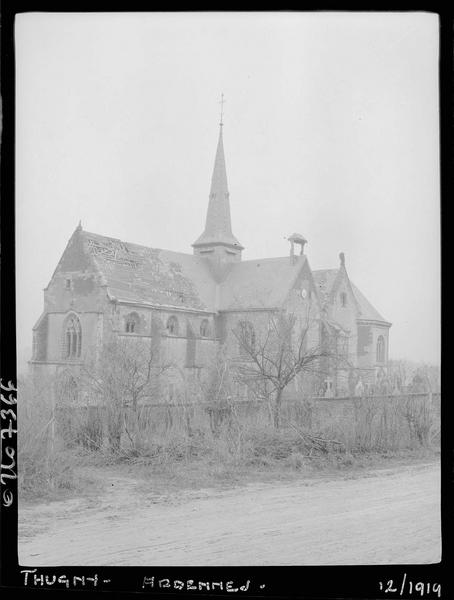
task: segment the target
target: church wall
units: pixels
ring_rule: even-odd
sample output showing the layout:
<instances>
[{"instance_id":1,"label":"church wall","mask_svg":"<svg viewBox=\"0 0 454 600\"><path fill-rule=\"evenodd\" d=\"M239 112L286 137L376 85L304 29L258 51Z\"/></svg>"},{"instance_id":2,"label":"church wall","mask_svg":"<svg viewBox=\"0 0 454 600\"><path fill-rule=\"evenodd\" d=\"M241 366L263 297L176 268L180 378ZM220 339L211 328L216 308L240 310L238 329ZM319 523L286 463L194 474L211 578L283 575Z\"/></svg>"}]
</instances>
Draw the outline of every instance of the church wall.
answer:
<instances>
[{"instance_id":1,"label":"church wall","mask_svg":"<svg viewBox=\"0 0 454 600\"><path fill-rule=\"evenodd\" d=\"M81 355L85 354L91 345L99 343L100 327L100 314L106 311L107 305L106 287L102 283L100 276L86 254L78 231L76 230L69 242L47 288L44 291L44 312L46 316L38 328L35 345L36 349L35 360L44 360L50 362L60 362L64 360L62 354L63 347L62 343L64 321L70 313L76 314L80 321L82 332L82 340ZM48 365L47 372L52 371L53 367ZM63 363L71 364L70 360Z\"/></svg>"},{"instance_id":2,"label":"church wall","mask_svg":"<svg viewBox=\"0 0 454 600\"><path fill-rule=\"evenodd\" d=\"M373 340L372 325L365 323L359 323L358 326L357 349L358 362L358 366L361 367L368 366L371 361L370 357L373 350Z\"/></svg>"},{"instance_id":3,"label":"church wall","mask_svg":"<svg viewBox=\"0 0 454 600\"><path fill-rule=\"evenodd\" d=\"M50 378L51 382L57 371L58 365L42 363L30 362L30 374L33 380L38 381L42 381Z\"/></svg>"},{"instance_id":4,"label":"church wall","mask_svg":"<svg viewBox=\"0 0 454 600\"><path fill-rule=\"evenodd\" d=\"M313 349L317 350L320 344L320 312L315 289L312 284L312 280L307 263L302 270L286 300L285 307L288 312L297 316L298 322L298 329L302 330L308 327L306 335L305 346L307 350ZM304 396L312 395L319 386L319 381L320 375L317 373L302 373L294 379L285 390L285 395L292 398L300 398ZM316 364L313 368L317 369Z\"/></svg>"},{"instance_id":5,"label":"church wall","mask_svg":"<svg viewBox=\"0 0 454 600\"><path fill-rule=\"evenodd\" d=\"M226 341L228 332L227 325L229 318L227 313L220 313L214 317L214 325L215 337L219 339L220 343L222 344Z\"/></svg>"},{"instance_id":6,"label":"church wall","mask_svg":"<svg viewBox=\"0 0 454 600\"><path fill-rule=\"evenodd\" d=\"M356 367L358 362L357 355L358 340L357 311L355 301L345 280L344 279L339 286L329 307L329 317L341 325L343 329L349 331L348 344L348 359L352 367ZM342 297L344 295L345 306L344 307ZM345 388L345 376L342 382ZM340 376L343 377L342 373Z\"/></svg>"},{"instance_id":7,"label":"church wall","mask_svg":"<svg viewBox=\"0 0 454 600\"><path fill-rule=\"evenodd\" d=\"M162 339L162 360L174 363L181 368L190 368L206 366L217 345L216 332L213 315L178 312L156 311L157 318L160 324ZM174 316L178 321L178 335L168 333L166 325L170 316ZM202 336L202 331L201 329L203 321L207 321L206 337Z\"/></svg>"},{"instance_id":8,"label":"church wall","mask_svg":"<svg viewBox=\"0 0 454 600\"><path fill-rule=\"evenodd\" d=\"M385 343L385 365L388 360L389 336L389 328L383 325L373 323L359 322L358 325L358 343L357 347L358 357L358 366L361 368L371 368L378 365L383 367L383 363L377 363L377 342L380 335L383 336Z\"/></svg>"},{"instance_id":9,"label":"church wall","mask_svg":"<svg viewBox=\"0 0 454 600\"><path fill-rule=\"evenodd\" d=\"M164 364L173 364L177 365L181 368L184 368L186 361L186 337L180 336L172 336L163 334L161 342L161 352L162 354L161 359Z\"/></svg>"},{"instance_id":10,"label":"church wall","mask_svg":"<svg viewBox=\"0 0 454 600\"><path fill-rule=\"evenodd\" d=\"M156 313L152 308L138 307L131 305L125 305L115 302L111 302L110 307L106 315L106 326L110 329L121 334L126 334L126 324L129 317L135 317L137 320L135 331L133 337L148 336L152 336L152 322L155 320L160 321Z\"/></svg>"},{"instance_id":11,"label":"church wall","mask_svg":"<svg viewBox=\"0 0 454 600\"><path fill-rule=\"evenodd\" d=\"M160 351L162 361L174 363L181 368L204 366L212 353L213 347L217 343L216 328L213 315L179 311L166 311L128 305L116 305L112 304L112 308L108 312L106 319L108 328L123 335L140 336L155 336L161 338ZM137 327L134 334L126 333L126 319L132 315L139 319ZM170 334L167 329L167 322L170 317L176 317L178 324L178 334ZM202 323L205 328L206 335L202 336Z\"/></svg>"},{"instance_id":12,"label":"church wall","mask_svg":"<svg viewBox=\"0 0 454 600\"><path fill-rule=\"evenodd\" d=\"M223 312L219 315L217 324L221 342L226 355L230 359L237 359L241 357L242 351L238 340L235 336L234 332L238 327L240 322L249 322L253 328L259 344L260 338L267 329L269 320L273 313L271 311L261 310L260 311L254 310L250 311L244 310L240 311ZM234 387L237 398L244 400L248 399L249 393L245 385L238 384Z\"/></svg>"},{"instance_id":13,"label":"church wall","mask_svg":"<svg viewBox=\"0 0 454 600\"><path fill-rule=\"evenodd\" d=\"M296 282L294 287L290 292L285 303L284 308L289 314L293 314L297 319L297 324L294 331L301 331L308 328L306 335L306 349L318 347L319 343L319 331L318 322L320 315L314 291L308 278L303 276ZM305 299L302 295L303 289L305 292Z\"/></svg>"},{"instance_id":14,"label":"church wall","mask_svg":"<svg viewBox=\"0 0 454 600\"><path fill-rule=\"evenodd\" d=\"M101 277L84 249L80 233L77 229L70 239L60 261L44 294L44 311L64 311L72 309L79 311L102 310L106 296L106 288L102 284Z\"/></svg>"},{"instance_id":15,"label":"church wall","mask_svg":"<svg viewBox=\"0 0 454 600\"><path fill-rule=\"evenodd\" d=\"M44 314L40 319L38 324L33 332L33 340L32 359L41 361L46 360L47 355L48 337L48 315Z\"/></svg>"},{"instance_id":16,"label":"church wall","mask_svg":"<svg viewBox=\"0 0 454 600\"><path fill-rule=\"evenodd\" d=\"M64 320L72 312L78 316L82 329L82 352L85 352L92 343L97 341L97 326L98 314L104 311L106 307L106 290L99 282L99 276L91 269L90 265L84 265L84 271L69 271L67 267L75 268L77 265L74 256L69 260L65 253L44 294L44 311L46 315L47 326L41 323L37 332L35 347L37 353L33 358L37 360L57 361L62 360L62 341Z\"/></svg>"},{"instance_id":17,"label":"church wall","mask_svg":"<svg viewBox=\"0 0 454 600\"><path fill-rule=\"evenodd\" d=\"M385 367L388 361L389 334L389 328L384 326L375 325L373 328L373 345L374 343L373 353L371 353L373 359L376 367ZM382 362L377 362L377 344L379 336L382 336L384 340L385 346L384 356L385 360Z\"/></svg>"},{"instance_id":18,"label":"church wall","mask_svg":"<svg viewBox=\"0 0 454 600\"><path fill-rule=\"evenodd\" d=\"M46 311L67 311L72 309L78 311L102 310L105 301L106 293L104 288L99 285L97 275L93 273L85 275L63 273L55 275L44 294L44 307ZM69 279L70 288L66 287Z\"/></svg>"},{"instance_id":19,"label":"church wall","mask_svg":"<svg viewBox=\"0 0 454 600\"><path fill-rule=\"evenodd\" d=\"M267 330L269 319L273 312L264 310L257 310L249 311L245 310L243 311L235 311L223 313L223 325L224 341L227 354L230 358L236 358L241 354L238 340L235 336L234 332L242 321L251 323L254 329L258 343L263 332Z\"/></svg>"},{"instance_id":20,"label":"church wall","mask_svg":"<svg viewBox=\"0 0 454 600\"><path fill-rule=\"evenodd\" d=\"M209 366L211 360L217 349L217 341L184 337L180 336L172 336L163 334L161 341L161 361L165 364L173 364L177 365L181 368L197 368Z\"/></svg>"},{"instance_id":21,"label":"church wall","mask_svg":"<svg viewBox=\"0 0 454 600\"><path fill-rule=\"evenodd\" d=\"M131 306L119 306L115 313L115 328L120 332L126 332L126 325L128 317L133 316L133 315L138 317L136 332L142 335L151 335L151 323L152 311L149 309L136 308Z\"/></svg>"},{"instance_id":22,"label":"church wall","mask_svg":"<svg viewBox=\"0 0 454 600\"><path fill-rule=\"evenodd\" d=\"M48 313L48 343L46 361L60 361L64 360L62 355L63 347L63 330L65 321L68 315L72 313L76 314L80 321L82 334L81 356L83 357L90 347L97 344L98 338L98 331L99 313L79 313L75 311L65 313ZM69 365L72 361L66 361Z\"/></svg>"},{"instance_id":23,"label":"church wall","mask_svg":"<svg viewBox=\"0 0 454 600\"><path fill-rule=\"evenodd\" d=\"M212 354L216 352L217 344L216 329L214 319L214 315L202 315L190 313L186 317L186 334L188 338L186 349L186 367L206 367L210 362Z\"/></svg>"},{"instance_id":24,"label":"church wall","mask_svg":"<svg viewBox=\"0 0 454 600\"><path fill-rule=\"evenodd\" d=\"M200 339L197 346L197 358L196 362L197 366L202 367L208 367L216 354L218 348L219 342L217 339L210 340Z\"/></svg>"},{"instance_id":25,"label":"church wall","mask_svg":"<svg viewBox=\"0 0 454 600\"><path fill-rule=\"evenodd\" d=\"M302 330L308 327L306 335L305 346L308 351L319 348L320 342L320 313L314 291L308 278L303 276L302 280L298 280L288 296L285 307L288 312L294 314L298 320L297 328ZM292 398L298 398L313 394L318 385L319 375L316 373L312 374L302 373L294 379L285 390L285 396ZM301 296L302 289L307 291L305 299Z\"/></svg>"}]
</instances>

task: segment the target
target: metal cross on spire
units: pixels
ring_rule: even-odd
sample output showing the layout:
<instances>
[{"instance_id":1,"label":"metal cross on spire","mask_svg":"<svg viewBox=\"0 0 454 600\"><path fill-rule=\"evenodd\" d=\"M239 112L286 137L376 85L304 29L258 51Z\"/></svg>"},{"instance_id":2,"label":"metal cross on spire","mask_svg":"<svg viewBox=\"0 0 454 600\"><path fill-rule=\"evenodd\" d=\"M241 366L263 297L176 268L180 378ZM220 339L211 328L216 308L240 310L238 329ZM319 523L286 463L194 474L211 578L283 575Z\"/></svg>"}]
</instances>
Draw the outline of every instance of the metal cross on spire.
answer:
<instances>
[{"instance_id":1,"label":"metal cross on spire","mask_svg":"<svg viewBox=\"0 0 454 600\"><path fill-rule=\"evenodd\" d=\"M221 101L219 102L221 105L220 123L221 128L223 125L223 107L225 102L227 102L224 99L224 95L222 92L221 97Z\"/></svg>"}]
</instances>

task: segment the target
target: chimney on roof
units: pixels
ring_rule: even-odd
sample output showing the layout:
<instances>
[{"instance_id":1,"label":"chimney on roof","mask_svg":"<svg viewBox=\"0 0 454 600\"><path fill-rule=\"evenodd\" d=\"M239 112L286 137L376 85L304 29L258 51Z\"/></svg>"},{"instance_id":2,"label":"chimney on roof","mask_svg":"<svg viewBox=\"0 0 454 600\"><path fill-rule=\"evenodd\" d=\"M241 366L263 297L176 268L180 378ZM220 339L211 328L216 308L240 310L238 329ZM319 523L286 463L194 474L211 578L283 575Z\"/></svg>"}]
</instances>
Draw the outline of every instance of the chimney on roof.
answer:
<instances>
[{"instance_id":1,"label":"chimney on roof","mask_svg":"<svg viewBox=\"0 0 454 600\"><path fill-rule=\"evenodd\" d=\"M301 234L295 233L288 238L290 242L290 254L291 264L295 263L297 259L295 255L295 244L300 245L300 256L304 254L304 245L308 242Z\"/></svg>"},{"instance_id":2,"label":"chimney on roof","mask_svg":"<svg viewBox=\"0 0 454 600\"><path fill-rule=\"evenodd\" d=\"M345 267L345 255L342 251L339 255L340 262L340 266L343 267Z\"/></svg>"}]
</instances>

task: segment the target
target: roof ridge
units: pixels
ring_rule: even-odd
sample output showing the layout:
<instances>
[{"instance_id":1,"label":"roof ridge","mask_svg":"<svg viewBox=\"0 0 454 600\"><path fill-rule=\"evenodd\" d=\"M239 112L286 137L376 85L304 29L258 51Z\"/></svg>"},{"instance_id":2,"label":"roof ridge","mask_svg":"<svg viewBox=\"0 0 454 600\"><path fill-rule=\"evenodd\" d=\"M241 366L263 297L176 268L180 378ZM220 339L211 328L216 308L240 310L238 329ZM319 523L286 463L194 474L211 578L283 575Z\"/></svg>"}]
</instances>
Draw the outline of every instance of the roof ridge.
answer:
<instances>
[{"instance_id":1,"label":"roof ridge","mask_svg":"<svg viewBox=\"0 0 454 600\"><path fill-rule=\"evenodd\" d=\"M375 307L355 284L350 280L353 292L355 296L360 307L361 311L359 318L363 320L372 320L379 321L385 323L389 323L389 321L382 316ZM372 311L372 313L369 312ZM362 314L365 313L365 315ZM372 314L372 316L369 315Z\"/></svg>"},{"instance_id":2,"label":"roof ridge","mask_svg":"<svg viewBox=\"0 0 454 600\"><path fill-rule=\"evenodd\" d=\"M287 256L272 257L268 257L251 259L243 260L235 264L243 264L256 262L267 261L288 260L291 265L288 254ZM295 261L294 265L296 265L298 261Z\"/></svg>"},{"instance_id":3,"label":"roof ridge","mask_svg":"<svg viewBox=\"0 0 454 600\"><path fill-rule=\"evenodd\" d=\"M339 268L331 268L327 269L314 269L313 268L312 273L329 272L336 272L340 270Z\"/></svg>"},{"instance_id":4,"label":"roof ridge","mask_svg":"<svg viewBox=\"0 0 454 600\"><path fill-rule=\"evenodd\" d=\"M126 241L123 239L119 238L96 233L83 230L80 232L87 237L91 236L122 243L122 244L134 246L141 248L162 252L166 252L174 254L187 256L193 258L198 258L190 253L180 252L163 248L159 248L154 246L150 246L134 242Z\"/></svg>"}]
</instances>

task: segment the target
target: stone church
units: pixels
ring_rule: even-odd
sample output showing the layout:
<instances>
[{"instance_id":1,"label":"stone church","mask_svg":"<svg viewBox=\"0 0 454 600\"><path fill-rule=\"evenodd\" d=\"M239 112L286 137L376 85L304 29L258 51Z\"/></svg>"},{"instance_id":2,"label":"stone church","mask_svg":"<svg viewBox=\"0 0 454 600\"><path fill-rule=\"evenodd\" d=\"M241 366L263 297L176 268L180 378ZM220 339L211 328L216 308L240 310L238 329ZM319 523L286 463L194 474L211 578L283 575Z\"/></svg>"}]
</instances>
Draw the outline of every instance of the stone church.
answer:
<instances>
[{"instance_id":1,"label":"stone church","mask_svg":"<svg viewBox=\"0 0 454 600\"><path fill-rule=\"evenodd\" d=\"M364 384L373 383L387 367L390 323L383 318L349 278L342 252L337 268L312 271L305 250L306 238L296 233L289 236L289 255L282 257L242 260L243 247L232 231L229 197L223 143L223 126L221 121L204 231L192 244L192 254L143 246L85 231L80 224L73 233L44 293L44 309L33 330L33 353L30 365L33 373L58 375L79 369L90 348L99 348L111 335L146 340L159 336L159 352L173 360L187 379L199 376L221 345L233 357L238 351L238 341L232 333L239 323L246 323L253 336L266 327L270 316L285 310L300 317L300 323L309 320L309 343L318 344L323 336L329 336L349 359L349 373L333 371L324 375L323 379L311 393L325 396L348 395L348 381L361 379ZM298 378L292 384L293 393L299 392Z\"/></svg>"}]
</instances>

